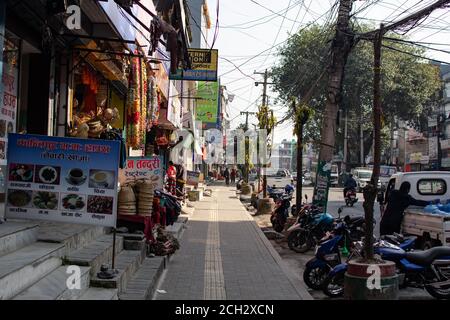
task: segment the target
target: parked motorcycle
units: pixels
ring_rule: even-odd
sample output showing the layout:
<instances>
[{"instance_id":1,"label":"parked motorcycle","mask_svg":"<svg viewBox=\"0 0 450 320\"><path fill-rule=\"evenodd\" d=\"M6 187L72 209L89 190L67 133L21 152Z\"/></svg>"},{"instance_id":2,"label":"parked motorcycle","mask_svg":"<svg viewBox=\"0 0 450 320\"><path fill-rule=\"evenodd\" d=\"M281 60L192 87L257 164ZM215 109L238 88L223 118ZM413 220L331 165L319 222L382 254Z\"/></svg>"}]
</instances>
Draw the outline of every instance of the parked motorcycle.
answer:
<instances>
[{"instance_id":1,"label":"parked motorcycle","mask_svg":"<svg viewBox=\"0 0 450 320\"><path fill-rule=\"evenodd\" d=\"M349 228L345 222L341 221L336 226L332 233L327 234L325 238L321 240L321 244L316 248L315 257L308 261L303 274L303 279L306 285L312 289L317 290L321 289L323 284L329 273L336 266L341 264L341 250L350 259L356 255L359 255L360 249L355 249L350 234Z\"/></svg>"},{"instance_id":2,"label":"parked motorcycle","mask_svg":"<svg viewBox=\"0 0 450 320\"><path fill-rule=\"evenodd\" d=\"M354 189L350 189L346 191L345 200L346 206L351 207L358 201L358 198L356 196L356 190Z\"/></svg>"},{"instance_id":3,"label":"parked motorcycle","mask_svg":"<svg viewBox=\"0 0 450 320\"><path fill-rule=\"evenodd\" d=\"M438 299L450 299L450 247L437 247L424 251L407 251L408 247L403 244L399 247L384 240L380 240L375 246L375 253L380 255L383 260L392 261L396 263L397 270L400 280L400 288L411 287L425 289L430 295ZM342 264L335 267L324 282L324 293L332 297L342 296L344 291L343 285L347 264ZM410 244L412 239L409 239Z\"/></svg>"},{"instance_id":4,"label":"parked motorcycle","mask_svg":"<svg viewBox=\"0 0 450 320\"><path fill-rule=\"evenodd\" d=\"M272 224L273 229L277 232L282 232L284 229L287 219L289 215L289 210L291 203L289 202L293 199L291 195L284 195L277 199L275 209L272 213L270 220Z\"/></svg>"}]
</instances>

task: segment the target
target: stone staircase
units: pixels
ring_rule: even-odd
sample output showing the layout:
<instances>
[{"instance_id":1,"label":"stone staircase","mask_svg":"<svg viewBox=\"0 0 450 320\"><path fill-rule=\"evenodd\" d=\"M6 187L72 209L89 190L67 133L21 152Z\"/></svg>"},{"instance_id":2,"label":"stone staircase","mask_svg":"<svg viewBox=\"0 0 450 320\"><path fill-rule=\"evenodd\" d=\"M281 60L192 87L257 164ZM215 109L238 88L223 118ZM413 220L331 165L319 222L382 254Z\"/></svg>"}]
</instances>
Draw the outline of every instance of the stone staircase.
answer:
<instances>
[{"instance_id":1,"label":"stone staircase","mask_svg":"<svg viewBox=\"0 0 450 320\"><path fill-rule=\"evenodd\" d=\"M143 235L137 234L123 234L117 233L115 248L115 268L118 272L113 279L101 279L96 276L103 264L111 266L113 250L113 236L107 228L37 221L8 221L0 225L0 300L12 299L17 300L113 300L121 299L126 300L139 300L150 299L154 293L158 279L167 265L168 257L146 257L146 247ZM70 271L69 266L79 266L81 271L80 278L80 288L70 289L67 283L74 271ZM182 217L172 228L175 236L179 238L187 221L187 217Z\"/></svg>"}]
</instances>

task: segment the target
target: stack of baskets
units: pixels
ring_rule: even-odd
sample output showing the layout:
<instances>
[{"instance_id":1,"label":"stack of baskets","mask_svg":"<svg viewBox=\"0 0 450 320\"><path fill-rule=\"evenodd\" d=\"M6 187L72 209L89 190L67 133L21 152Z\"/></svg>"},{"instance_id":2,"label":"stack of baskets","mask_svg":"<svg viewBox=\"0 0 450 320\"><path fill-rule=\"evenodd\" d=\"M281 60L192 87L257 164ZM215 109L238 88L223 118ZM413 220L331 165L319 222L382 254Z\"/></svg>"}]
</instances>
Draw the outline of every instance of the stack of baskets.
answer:
<instances>
[{"instance_id":1,"label":"stack of baskets","mask_svg":"<svg viewBox=\"0 0 450 320\"><path fill-rule=\"evenodd\" d=\"M142 182L137 185L138 193L138 215L143 216L151 216L152 214L153 208L154 186L151 182L145 181L146 182Z\"/></svg>"},{"instance_id":2,"label":"stack of baskets","mask_svg":"<svg viewBox=\"0 0 450 320\"><path fill-rule=\"evenodd\" d=\"M120 192L119 193L118 209L118 213L122 215L135 215L137 214L136 203L136 197L132 187L127 185L122 187Z\"/></svg>"}]
</instances>

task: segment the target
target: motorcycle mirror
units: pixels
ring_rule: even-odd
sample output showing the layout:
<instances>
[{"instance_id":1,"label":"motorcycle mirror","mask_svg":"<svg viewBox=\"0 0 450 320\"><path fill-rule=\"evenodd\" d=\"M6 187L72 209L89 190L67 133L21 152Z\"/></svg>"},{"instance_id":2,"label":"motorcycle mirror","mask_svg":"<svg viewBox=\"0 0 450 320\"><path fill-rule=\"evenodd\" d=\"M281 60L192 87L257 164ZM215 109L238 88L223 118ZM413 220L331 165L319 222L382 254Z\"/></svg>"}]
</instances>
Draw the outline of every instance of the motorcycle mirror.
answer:
<instances>
[{"instance_id":1,"label":"motorcycle mirror","mask_svg":"<svg viewBox=\"0 0 450 320\"><path fill-rule=\"evenodd\" d=\"M305 196L306 202L308 199L308 197L306 193Z\"/></svg>"}]
</instances>

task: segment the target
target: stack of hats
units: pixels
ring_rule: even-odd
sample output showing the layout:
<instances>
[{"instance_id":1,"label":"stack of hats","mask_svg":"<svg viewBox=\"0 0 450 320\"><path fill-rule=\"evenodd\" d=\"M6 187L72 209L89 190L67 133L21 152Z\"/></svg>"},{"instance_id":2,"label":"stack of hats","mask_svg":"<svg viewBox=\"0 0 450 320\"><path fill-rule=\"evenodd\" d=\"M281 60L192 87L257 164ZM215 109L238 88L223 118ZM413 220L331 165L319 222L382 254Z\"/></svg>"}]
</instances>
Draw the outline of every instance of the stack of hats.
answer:
<instances>
[{"instance_id":1,"label":"stack of hats","mask_svg":"<svg viewBox=\"0 0 450 320\"><path fill-rule=\"evenodd\" d=\"M88 133L90 138L98 138L100 134L104 129L103 125L102 125L101 121L97 120L92 121L88 122L89 130L89 132Z\"/></svg>"},{"instance_id":2,"label":"stack of hats","mask_svg":"<svg viewBox=\"0 0 450 320\"><path fill-rule=\"evenodd\" d=\"M137 212L136 207L136 197L133 190L131 186L123 186L120 191L119 194L118 209L118 213L121 215L136 215Z\"/></svg>"},{"instance_id":3,"label":"stack of hats","mask_svg":"<svg viewBox=\"0 0 450 320\"><path fill-rule=\"evenodd\" d=\"M138 215L145 216L150 216L152 215L153 207L154 187L153 185L150 181L146 181L141 183L138 185L139 192L138 199Z\"/></svg>"}]
</instances>

